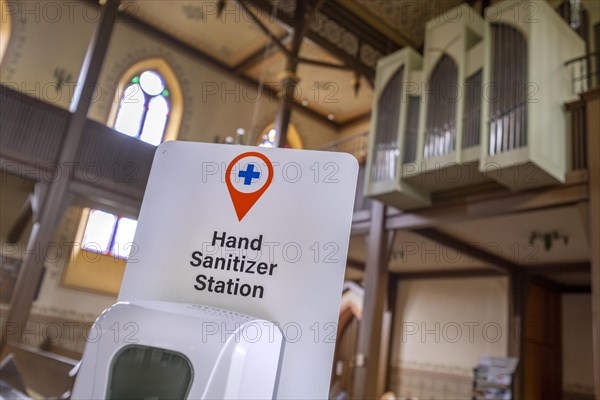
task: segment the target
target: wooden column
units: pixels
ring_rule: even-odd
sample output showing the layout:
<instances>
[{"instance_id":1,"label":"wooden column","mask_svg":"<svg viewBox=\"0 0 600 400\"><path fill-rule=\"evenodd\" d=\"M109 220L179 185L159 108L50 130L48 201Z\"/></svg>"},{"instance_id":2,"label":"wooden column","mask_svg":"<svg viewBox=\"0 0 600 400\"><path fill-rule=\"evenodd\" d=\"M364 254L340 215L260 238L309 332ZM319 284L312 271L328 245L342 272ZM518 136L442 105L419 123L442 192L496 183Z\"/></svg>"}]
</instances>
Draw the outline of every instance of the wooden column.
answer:
<instances>
[{"instance_id":1,"label":"wooden column","mask_svg":"<svg viewBox=\"0 0 600 400\"><path fill-rule=\"evenodd\" d=\"M593 345L595 396L596 400L600 400L600 87L581 95L587 104L586 105L588 164L589 203L590 229L591 269Z\"/></svg>"},{"instance_id":2,"label":"wooden column","mask_svg":"<svg viewBox=\"0 0 600 400\"><path fill-rule=\"evenodd\" d=\"M68 190L71 176L70 167L75 159L93 95L116 20L119 0L109 0L102 6L101 17L88 48L78 81L79 85L73 97L71 113L61 147L58 163L61 169L39 199L39 215L36 216L28 242L27 249L16 283L7 318L3 327L2 344L12 341L19 341L21 331L27 320L43 270L45 248L51 241L54 233L69 203Z\"/></svg>"},{"instance_id":3,"label":"wooden column","mask_svg":"<svg viewBox=\"0 0 600 400\"><path fill-rule=\"evenodd\" d=\"M526 295L527 299L523 316L525 322L521 337L522 349L521 365L518 371L518 378L522 379L515 396L516 399L548 399L559 398L562 391L562 362L561 319L561 297L560 286L541 277L529 277L526 289Z\"/></svg>"},{"instance_id":4,"label":"wooden column","mask_svg":"<svg viewBox=\"0 0 600 400\"><path fill-rule=\"evenodd\" d=\"M287 142L287 132L291 116L291 112L294 101L295 92L299 78L296 74L299 61L299 52L310 23L311 17L320 5L320 1L309 0L311 1L297 1L295 11L294 18L295 24L291 47L288 53L285 70L279 74L278 79L281 86L280 96L277 113L275 121L275 128L277 132L276 141L276 147L284 147Z\"/></svg>"},{"instance_id":5,"label":"wooden column","mask_svg":"<svg viewBox=\"0 0 600 400\"><path fill-rule=\"evenodd\" d=\"M385 219L386 207L378 201L373 201L371 209L371 222L369 234L367 240L367 261L365 267L363 315L358 337L356 363L353 392L353 399L374 399L381 395L383 381L380 376L386 373L387 366L380 362L382 346L386 345L382 340L383 336L384 315L386 311L389 273L388 271L389 247L388 233L385 228Z\"/></svg>"},{"instance_id":6,"label":"wooden column","mask_svg":"<svg viewBox=\"0 0 600 400\"><path fill-rule=\"evenodd\" d=\"M514 272L509 275L508 312L508 325L507 356L518 358L519 362L514 375L514 399L523 399L523 385L524 367L525 363L524 354L523 337L525 329L525 311L526 309L528 277L523 272Z\"/></svg>"},{"instance_id":7,"label":"wooden column","mask_svg":"<svg viewBox=\"0 0 600 400\"><path fill-rule=\"evenodd\" d=\"M380 377L381 385L381 391L384 392L394 389L392 385L396 382L392 377L390 373L391 363L393 359L392 352L394 349L394 329L397 322L397 313L396 309L397 301L398 287L400 283L400 278L398 274L389 273L388 279L387 308L384 317L384 345L381 347L382 351L382 361L383 365L382 376ZM391 254L396 231L388 231L388 243L387 264L391 258Z\"/></svg>"}]
</instances>

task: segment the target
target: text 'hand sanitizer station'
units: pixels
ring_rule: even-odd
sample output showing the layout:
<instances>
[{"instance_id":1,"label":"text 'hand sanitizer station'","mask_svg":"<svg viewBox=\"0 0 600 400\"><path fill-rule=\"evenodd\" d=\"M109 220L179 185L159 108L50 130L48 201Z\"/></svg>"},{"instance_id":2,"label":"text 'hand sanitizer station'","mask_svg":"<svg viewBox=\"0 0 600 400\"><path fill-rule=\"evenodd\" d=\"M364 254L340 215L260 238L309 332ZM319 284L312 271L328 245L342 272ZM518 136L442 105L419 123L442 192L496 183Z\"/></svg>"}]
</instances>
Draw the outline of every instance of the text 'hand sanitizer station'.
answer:
<instances>
[{"instance_id":1,"label":"text 'hand sanitizer station'","mask_svg":"<svg viewBox=\"0 0 600 400\"><path fill-rule=\"evenodd\" d=\"M102 313L91 331L71 398L142 399L325 399L328 394L358 169L357 161L350 154L195 143L167 142L157 149L138 221L134 250L129 258L117 304Z\"/></svg>"}]
</instances>

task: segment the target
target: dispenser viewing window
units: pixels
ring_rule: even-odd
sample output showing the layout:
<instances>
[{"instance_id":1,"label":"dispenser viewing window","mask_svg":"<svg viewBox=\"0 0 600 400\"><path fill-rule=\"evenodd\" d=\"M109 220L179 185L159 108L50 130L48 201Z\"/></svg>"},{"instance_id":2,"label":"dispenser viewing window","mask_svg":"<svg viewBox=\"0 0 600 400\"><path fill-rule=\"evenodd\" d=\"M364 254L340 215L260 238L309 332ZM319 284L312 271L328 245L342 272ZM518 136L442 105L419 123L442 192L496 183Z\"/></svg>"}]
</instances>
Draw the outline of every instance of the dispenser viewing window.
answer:
<instances>
[{"instance_id":1,"label":"dispenser viewing window","mask_svg":"<svg viewBox=\"0 0 600 400\"><path fill-rule=\"evenodd\" d=\"M107 397L107 399L169 399L183 399L187 397L191 384L193 372L191 362L183 355L175 352L147 346L140 346L134 345L123 348L115 357L111 366Z\"/></svg>"},{"instance_id":2,"label":"dispenser viewing window","mask_svg":"<svg viewBox=\"0 0 600 400\"><path fill-rule=\"evenodd\" d=\"M211 399L219 398L240 399L267 399L275 397L284 341L280 329L272 322L217 308L179 303L152 301L133 303L117 303L103 313L92 327L89 340L83 355L72 398L77 399Z\"/></svg>"}]
</instances>

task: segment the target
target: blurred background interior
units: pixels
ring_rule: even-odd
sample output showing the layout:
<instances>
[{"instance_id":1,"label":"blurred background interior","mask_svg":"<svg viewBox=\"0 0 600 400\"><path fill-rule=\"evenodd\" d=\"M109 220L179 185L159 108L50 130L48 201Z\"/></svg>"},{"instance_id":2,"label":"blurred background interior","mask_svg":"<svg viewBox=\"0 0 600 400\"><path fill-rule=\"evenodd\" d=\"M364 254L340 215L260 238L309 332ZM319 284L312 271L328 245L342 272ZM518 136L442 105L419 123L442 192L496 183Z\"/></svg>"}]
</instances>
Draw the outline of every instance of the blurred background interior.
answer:
<instances>
[{"instance_id":1,"label":"blurred background interior","mask_svg":"<svg viewBox=\"0 0 600 400\"><path fill-rule=\"evenodd\" d=\"M479 387L474 370L482 357L516 357L519 362L510 387L516 399L600 399L600 23L599 0L498 1L486 0L264 0L86 1L1 0L0 45L0 314L2 330L0 390L4 398L68 398L91 324L101 311L115 303L136 227L136 221L156 146L167 139L349 152L361 165L332 374L331 398L469 399ZM164 207L178 207L175 198Z\"/></svg>"}]
</instances>

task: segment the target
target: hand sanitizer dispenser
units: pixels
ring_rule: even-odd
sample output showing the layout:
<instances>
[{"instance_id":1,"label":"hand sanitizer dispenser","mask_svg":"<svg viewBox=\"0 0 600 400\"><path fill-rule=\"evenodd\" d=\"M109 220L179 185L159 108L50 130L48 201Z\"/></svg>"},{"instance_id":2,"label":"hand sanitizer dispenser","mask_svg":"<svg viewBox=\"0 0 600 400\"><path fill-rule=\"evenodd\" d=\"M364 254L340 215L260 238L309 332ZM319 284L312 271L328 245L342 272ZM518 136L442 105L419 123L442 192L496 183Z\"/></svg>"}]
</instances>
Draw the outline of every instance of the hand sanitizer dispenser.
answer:
<instances>
[{"instance_id":1,"label":"hand sanitizer dispenser","mask_svg":"<svg viewBox=\"0 0 600 400\"><path fill-rule=\"evenodd\" d=\"M78 399L274 399L320 400L328 397L335 347L336 327L346 263L359 164L351 154L287 149L275 149L188 142L167 141L157 148L146 188L133 243L138 250L127 263L117 304L102 314L91 331L72 397ZM177 207L164 207L171 199L177 199Z\"/></svg>"},{"instance_id":2,"label":"hand sanitizer dispenser","mask_svg":"<svg viewBox=\"0 0 600 400\"><path fill-rule=\"evenodd\" d=\"M72 395L74 399L273 399L275 395L284 343L281 331L275 324L246 315L211 307L187 304L155 301L117 303L102 313L91 328Z\"/></svg>"}]
</instances>

